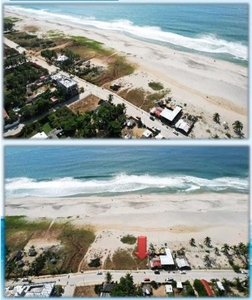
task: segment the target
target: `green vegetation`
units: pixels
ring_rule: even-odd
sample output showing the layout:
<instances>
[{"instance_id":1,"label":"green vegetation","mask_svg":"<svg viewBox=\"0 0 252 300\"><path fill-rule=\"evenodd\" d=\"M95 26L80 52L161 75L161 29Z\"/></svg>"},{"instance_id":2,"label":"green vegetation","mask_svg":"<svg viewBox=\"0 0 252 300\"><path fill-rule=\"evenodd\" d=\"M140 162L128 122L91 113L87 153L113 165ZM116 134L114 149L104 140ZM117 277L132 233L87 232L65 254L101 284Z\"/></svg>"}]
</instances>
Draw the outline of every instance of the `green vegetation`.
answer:
<instances>
[{"instance_id":1,"label":"green vegetation","mask_svg":"<svg viewBox=\"0 0 252 300\"><path fill-rule=\"evenodd\" d=\"M74 43L73 45L74 47L79 46L84 47L84 50L87 52L92 51L96 53L94 54L98 54L107 55L105 56L112 54L112 51L104 48L102 43L99 42L85 37L79 36L72 36L71 38Z\"/></svg>"},{"instance_id":2,"label":"green vegetation","mask_svg":"<svg viewBox=\"0 0 252 300\"><path fill-rule=\"evenodd\" d=\"M182 293L181 292L181 296L188 297L194 297L196 296L193 288L191 285L190 281L186 280L188 281L185 281L184 286L185 287Z\"/></svg>"},{"instance_id":3,"label":"green vegetation","mask_svg":"<svg viewBox=\"0 0 252 300\"><path fill-rule=\"evenodd\" d=\"M149 112L150 109L157 104L157 102L163 98L168 94L170 93L170 89L165 89L161 91L153 93L149 93L145 91L141 88L136 88L134 89L128 90L124 90L120 92L119 93L120 96L136 106L141 108L144 110Z\"/></svg>"},{"instance_id":4,"label":"green vegetation","mask_svg":"<svg viewBox=\"0 0 252 300\"><path fill-rule=\"evenodd\" d=\"M207 297L208 295L205 289L203 284L199 279L195 279L193 285L198 294L199 297Z\"/></svg>"},{"instance_id":5,"label":"green vegetation","mask_svg":"<svg viewBox=\"0 0 252 300\"><path fill-rule=\"evenodd\" d=\"M86 253L90 244L95 240L95 235L92 229L88 228L76 228L66 223L59 223L55 222L49 231L48 229L52 221L44 218L33 222L29 221L23 216L6 216L6 234L5 232L6 240L6 278L31 275L55 274L71 272L71 271L76 272L83 257ZM24 263L28 268L25 270L17 264L15 257L15 253L25 247L29 240L43 235L48 236L54 236L62 246L59 248L56 246L37 254L33 261L29 263L28 261Z\"/></svg>"},{"instance_id":6,"label":"green vegetation","mask_svg":"<svg viewBox=\"0 0 252 300\"><path fill-rule=\"evenodd\" d=\"M161 90L164 88L163 84L159 82L150 82L148 85L154 90L156 91Z\"/></svg>"},{"instance_id":7,"label":"green vegetation","mask_svg":"<svg viewBox=\"0 0 252 300\"><path fill-rule=\"evenodd\" d=\"M122 244L123 243L132 245L136 243L137 238L135 236L131 235L125 235L127 236L123 236L121 239Z\"/></svg>"},{"instance_id":8,"label":"green vegetation","mask_svg":"<svg viewBox=\"0 0 252 300\"><path fill-rule=\"evenodd\" d=\"M111 294L112 297L129 297L142 296L142 292L140 288L139 288L134 284L133 277L132 275L128 273L128 274L125 275L125 277L121 277L119 283L112 289Z\"/></svg>"},{"instance_id":9,"label":"green vegetation","mask_svg":"<svg viewBox=\"0 0 252 300\"><path fill-rule=\"evenodd\" d=\"M219 124L220 122L220 117L219 113L215 113L213 116L213 121Z\"/></svg>"}]
</instances>

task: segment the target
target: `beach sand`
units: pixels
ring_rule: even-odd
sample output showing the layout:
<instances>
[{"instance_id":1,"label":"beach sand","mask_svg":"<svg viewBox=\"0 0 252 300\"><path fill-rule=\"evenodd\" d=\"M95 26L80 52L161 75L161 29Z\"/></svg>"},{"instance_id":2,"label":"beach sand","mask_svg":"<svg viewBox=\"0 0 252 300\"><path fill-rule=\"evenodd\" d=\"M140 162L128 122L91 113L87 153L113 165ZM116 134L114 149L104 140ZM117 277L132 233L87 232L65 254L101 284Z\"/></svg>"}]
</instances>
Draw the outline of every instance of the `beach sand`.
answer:
<instances>
[{"instance_id":1,"label":"beach sand","mask_svg":"<svg viewBox=\"0 0 252 300\"><path fill-rule=\"evenodd\" d=\"M45 36L49 30L54 30L72 36L84 36L103 43L105 47L114 49L114 51L127 57L128 61L134 63L137 67L136 71L132 74L121 79L124 84L124 88L131 87L142 87L146 92L149 88L147 84L151 81L159 81L167 88L171 89L171 94L174 105L182 105L183 111L202 118L195 125L191 136L197 138L208 138L215 134L222 138L226 137L223 122L228 123L230 130L228 131L233 137L237 137L232 128L232 124L237 120L241 121L244 127L243 130L244 136L247 137L248 131L248 68L231 63L196 54L176 51L163 46L138 40L120 33L93 28L84 28L74 24L63 24L58 21L40 19L18 13L11 12L10 7L5 7L5 16L14 16L23 19L15 23L17 29L23 29L30 25L34 26L38 28L38 36ZM221 124L216 124L213 120L213 114L217 112L220 116Z\"/></svg>"},{"instance_id":2,"label":"beach sand","mask_svg":"<svg viewBox=\"0 0 252 300\"><path fill-rule=\"evenodd\" d=\"M206 236L211 238L213 246L220 249L225 242L231 245L248 242L249 222L249 196L244 194L212 194L189 194L164 195L156 194L142 195L136 194L112 197L54 198L14 198L6 199L5 208L5 215L24 215L31 219L36 219L44 217L61 222L67 221L79 227L90 225L95 229L96 239L86 255L85 260L102 254L106 248L106 255L103 255L103 261L117 250L122 249L132 248L134 247L123 243L119 239L125 235L130 234L136 236L146 235L149 243L160 246L166 243L173 249L187 248L190 262L194 265L203 264L203 259L195 256L195 249L189 245L189 239L194 238L197 243L203 243ZM31 240L30 244L40 245L38 241ZM223 255L223 265L226 260Z\"/></svg>"}]
</instances>

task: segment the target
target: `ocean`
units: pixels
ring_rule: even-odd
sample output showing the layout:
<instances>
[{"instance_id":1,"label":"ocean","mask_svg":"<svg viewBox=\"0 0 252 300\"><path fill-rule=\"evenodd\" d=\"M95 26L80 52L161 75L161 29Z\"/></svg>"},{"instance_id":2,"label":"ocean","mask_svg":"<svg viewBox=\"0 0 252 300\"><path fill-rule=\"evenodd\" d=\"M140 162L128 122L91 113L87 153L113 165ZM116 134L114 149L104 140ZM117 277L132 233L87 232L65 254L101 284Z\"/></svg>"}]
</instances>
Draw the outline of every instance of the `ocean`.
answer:
<instances>
[{"instance_id":1,"label":"ocean","mask_svg":"<svg viewBox=\"0 0 252 300\"><path fill-rule=\"evenodd\" d=\"M118 4L73 4L69 5L59 4L31 4L11 6L11 10L16 11L21 10L34 17L38 16L46 20L62 21L65 23L70 23L87 28L92 27L107 30L116 31L134 38L169 47L181 51L197 53L218 59L228 61L246 66L248 65L248 46L249 8L248 4Z\"/></svg>"},{"instance_id":2,"label":"ocean","mask_svg":"<svg viewBox=\"0 0 252 300\"><path fill-rule=\"evenodd\" d=\"M100 196L119 195L133 193L145 194L150 193L169 193L173 194L186 193L249 193L249 147L202 147L132 146L80 146L70 147L48 146L44 147L34 146L18 146L14 147L6 146L4 152L5 195L9 198L16 197L61 197Z\"/></svg>"}]
</instances>

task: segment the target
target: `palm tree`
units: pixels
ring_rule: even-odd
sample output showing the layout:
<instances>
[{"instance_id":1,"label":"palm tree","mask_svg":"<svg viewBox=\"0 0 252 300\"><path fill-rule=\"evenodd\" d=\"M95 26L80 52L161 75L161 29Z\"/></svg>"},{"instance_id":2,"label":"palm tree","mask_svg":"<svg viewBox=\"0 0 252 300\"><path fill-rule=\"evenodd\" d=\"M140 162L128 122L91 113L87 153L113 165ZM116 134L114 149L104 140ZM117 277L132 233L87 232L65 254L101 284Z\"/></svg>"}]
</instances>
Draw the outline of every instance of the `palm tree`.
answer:
<instances>
[{"instance_id":1,"label":"palm tree","mask_svg":"<svg viewBox=\"0 0 252 300\"><path fill-rule=\"evenodd\" d=\"M229 245L225 243L222 248L222 250L226 256L227 254L228 256L228 252L230 249Z\"/></svg>"},{"instance_id":2,"label":"palm tree","mask_svg":"<svg viewBox=\"0 0 252 300\"><path fill-rule=\"evenodd\" d=\"M213 121L219 124L220 122L220 117L219 113L215 113L213 116Z\"/></svg>"},{"instance_id":3,"label":"palm tree","mask_svg":"<svg viewBox=\"0 0 252 300\"><path fill-rule=\"evenodd\" d=\"M106 283L110 283L112 280L112 276L110 272L107 272L105 276L105 279Z\"/></svg>"},{"instance_id":4,"label":"palm tree","mask_svg":"<svg viewBox=\"0 0 252 300\"><path fill-rule=\"evenodd\" d=\"M232 124L233 126L233 128L235 132L236 133L240 135L243 128L243 124L238 120L237 120Z\"/></svg>"},{"instance_id":5,"label":"palm tree","mask_svg":"<svg viewBox=\"0 0 252 300\"><path fill-rule=\"evenodd\" d=\"M205 245L209 247L210 247L211 243L211 238L207 236L204 241Z\"/></svg>"},{"instance_id":6,"label":"palm tree","mask_svg":"<svg viewBox=\"0 0 252 300\"><path fill-rule=\"evenodd\" d=\"M110 93L108 96L108 102L111 103L112 103L113 97L112 93L111 95Z\"/></svg>"},{"instance_id":7,"label":"palm tree","mask_svg":"<svg viewBox=\"0 0 252 300\"><path fill-rule=\"evenodd\" d=\"M215 249L215 255L219 255L219 251L218 247L215 247L214 251Z\"/></svg>"},{"instance_id":8,"label":"palm tree","mask_svg":"<svg viewBox=\"0 0 252 300\"><path fill-rule=\"evenodd\" d=\"M191 238L189 242L191 246L195 246L196 244L195 239L193 238Z\"/></svg>"}]
</instances>

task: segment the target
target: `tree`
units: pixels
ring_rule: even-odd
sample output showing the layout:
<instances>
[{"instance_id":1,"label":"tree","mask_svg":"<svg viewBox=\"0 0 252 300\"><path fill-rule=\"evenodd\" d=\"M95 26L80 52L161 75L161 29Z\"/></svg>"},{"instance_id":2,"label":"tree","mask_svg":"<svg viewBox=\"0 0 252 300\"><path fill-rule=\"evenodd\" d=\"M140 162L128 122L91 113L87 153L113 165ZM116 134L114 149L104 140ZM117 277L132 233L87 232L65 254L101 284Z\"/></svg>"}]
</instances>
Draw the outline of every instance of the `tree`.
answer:
<instances>
[{"instance_id":1,"label":"tree","mask_svg":"<svg viewBox=\"0 0 252 300\"><path fill-rule=\"evenodd\" d=\"M219 113L215 113L213 116L213 121L219 124L220 122L220 117Z\"/></svg>"},{"instance_id":2,"label":"tree","mask_svg":"<svg viewBox=\"0 0 252 300\"><path fill-rule=\"evenodd\" d=\"M111 103L112 103L113 99L113 95L111 94L109 94L108 97L108 102Z\"/></svg>"},{"instance_id":3,"label":"tree","mask_svg":"<svg viewBox=\"0 0 252 300\"><path fill-rule=\"evenodd\" d=\"M233 128L236 134L237 133L238 135L242 135L241 134L243 128L243 124L238 120L237 120L232 124L233 126Z\"/></svg>"},{"instance_id":4,"label":"tree","mask_svg":"<svg viewBox=\"0 0 252 300\"><path fill-rule=\"evenodd\" d=\"M205 245L209 247L211 246L211 238L207 236L204 241Z\"/></svg>"},{"instance_id":5,"label":"tree","mask_svg":"<svg viewBox=\"0 0 252 300\"><path fill-rule=\"evenodd\" d=\"M215 255L218 255L219 257L219 251L218 247L215 247L214 251L215 249Z\"/></svg>"},{"instance_id":6,"label":"tree","mask_svg":"<svg viewBox=\"0 0 252 300\"><path fill-rule=\"evenodd\" d=\"M105 279L106 283L110 283L112 280L112 276L110 272L107 272L105 276Z\"/></svg>"},{"instance_id":7,"label":"tree","mask_svg":"<svg viewBox=\"0 0 252 300\"><path fill-rule=\"evenodd\" d=\"M125 276L120 278L120 282L112 289L111 294L112 297L125 297L129 296L133 297L138 295L138 290L135 284L134 285L133 277L131 274L127 273Z\"/></svg>"},{"instance_id":8,"label":"tree","mask_svg":"<svg viewBox=\"0 0 252 300\"><path fill-rule=\"evenodd\" d=\"M64 290L62 286L63 285L55 285L54 296L59 297L61 297L64 292Z\"/></svg>"},{"instance_id":9,"label":"tree","mask_svg":"<svg viewBox=\"0 0 252 300\"><path fill-rule=\"evenodd\" d=\"M228 252L230 249L229 245L225 243L222 248L223 253L226 255L228 255Z\"/></svg>"},{"instance_id":10,"label":"tree","mask_svg":"<svg viewBox=\"0 0 252 300\"><path fill-rule=\"evenodd\" d=\"M190 242L190 245L195 247L196 245L195 239L193 238L191 238L189 244Z\"/></svg>"}]
</instances>

